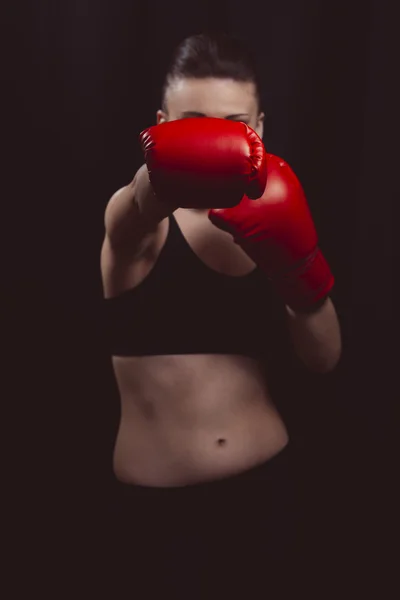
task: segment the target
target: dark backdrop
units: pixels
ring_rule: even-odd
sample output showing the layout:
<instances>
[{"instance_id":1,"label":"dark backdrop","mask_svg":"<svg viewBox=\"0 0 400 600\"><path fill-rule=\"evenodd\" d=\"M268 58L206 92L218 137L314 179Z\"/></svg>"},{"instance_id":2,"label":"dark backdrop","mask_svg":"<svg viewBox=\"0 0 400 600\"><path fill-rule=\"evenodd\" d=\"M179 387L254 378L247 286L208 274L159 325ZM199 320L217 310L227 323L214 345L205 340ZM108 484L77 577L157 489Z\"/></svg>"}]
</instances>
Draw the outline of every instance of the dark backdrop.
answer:
<instances>
[{"instance_id":1,"label":"dark backdrop","mask_svg":"<svg viewBox=\"0 0 400 600\"><path fill-rule=\"evenodd\" d=\"M264 140L268 150L288 160L304 185L319 232L321 245L337 277L334 298L342 323L344 342L343 360L335 373L322 377L298 373L291 383L284 411L297 449L298 471L306 484L310 559L320 597L328 597L328 591L346 589L349 597L357 597L373 585L386 586L394 554L390 545L397 522L394 511L395 445L391 429L400 395L394 372L398 352L394 292L394 199L398 198L396 137L399 97L396 87L399 51L394 2L373 0L364 4L316 1L254 2L108 2L104 0L39 0L31 4L13 3L1 9L5 17L3 142L6 156L2 205L2 310L6 361L2 398L13 415L3 421L8 442L6 461L11 477L7 495L16 514L9 544L19 561L24 554L33 568L39 559L52 565L44 579L72 580L79 564L85 565L107 528L107 494L112 481L111 457L119 416L118 398L109 358L97 326L101 294L99 259L105 206L112 193L130 180L142 161L137 134L155 121L162 78L170 52L183 37L212 26L246 37L258 52L267 122ZM75 546L73 566L64 555L69 542ZM33 569L42 586L43 570ZM40 553L38 539L45 544Z\"/></svg>"}]
</instances>

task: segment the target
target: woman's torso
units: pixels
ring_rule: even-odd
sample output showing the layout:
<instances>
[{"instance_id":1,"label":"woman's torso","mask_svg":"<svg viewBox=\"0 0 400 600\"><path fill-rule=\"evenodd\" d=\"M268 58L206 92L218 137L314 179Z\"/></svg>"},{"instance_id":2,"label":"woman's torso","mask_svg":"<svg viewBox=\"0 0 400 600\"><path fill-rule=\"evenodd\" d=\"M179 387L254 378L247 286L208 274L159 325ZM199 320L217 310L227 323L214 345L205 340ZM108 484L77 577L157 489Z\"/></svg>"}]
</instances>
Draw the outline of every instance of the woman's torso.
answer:
<instances>
[{"instance_id":1,"label":"woman's torso","mask_svg":"<svg viewBox=\"0 0 400 600\"><path fill-rule=\"evenodd\" d=\"M155 356L113 356L112 361L121 399L121 418L114 453L114 471L119 480L140 485L163 487L183 486L222 478L242 472L275 456L288 444L288 432L270 396L263 369L256 359L236 354L184 354ZM180 229L193 251L207 267L226 276L237 277L245 276L255 268L254 264L233 241L231 236L213 226L208 219L206 212L179 209L174 214ZM117 260L105 242L102 251L102 273L105 298L113 297L138 286L150 274L168 237L169 220L165 219L159 226L153 247L139 259L126 261Z\"/></svg>"}]
</instances>

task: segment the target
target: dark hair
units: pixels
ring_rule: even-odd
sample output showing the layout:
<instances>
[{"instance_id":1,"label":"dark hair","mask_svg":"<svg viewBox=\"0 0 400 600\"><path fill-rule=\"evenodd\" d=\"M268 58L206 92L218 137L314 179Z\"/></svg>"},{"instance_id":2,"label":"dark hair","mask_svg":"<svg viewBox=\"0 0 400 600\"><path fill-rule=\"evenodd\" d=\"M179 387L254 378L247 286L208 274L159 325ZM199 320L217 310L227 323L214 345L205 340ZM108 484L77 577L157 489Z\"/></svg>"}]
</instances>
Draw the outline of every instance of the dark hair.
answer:
<instances>
[{"instance_id":1,"label":"dark hair","mask_svg":"<svg viewBox=\"0 0 400 600\"><path fill-rule=\"evenodd\" d=\"M175 50L165 78L162 93L162 106L165 111L165 97L167 88L173 80L183 78L192 78L199 79L211 77L231 79L240 82L251 82L255 84L258 103L260 106L260 86L255 59L249 47L241 40L224 33L203 33L188 37L181 42Z\"/></svg>"}]
</instances>

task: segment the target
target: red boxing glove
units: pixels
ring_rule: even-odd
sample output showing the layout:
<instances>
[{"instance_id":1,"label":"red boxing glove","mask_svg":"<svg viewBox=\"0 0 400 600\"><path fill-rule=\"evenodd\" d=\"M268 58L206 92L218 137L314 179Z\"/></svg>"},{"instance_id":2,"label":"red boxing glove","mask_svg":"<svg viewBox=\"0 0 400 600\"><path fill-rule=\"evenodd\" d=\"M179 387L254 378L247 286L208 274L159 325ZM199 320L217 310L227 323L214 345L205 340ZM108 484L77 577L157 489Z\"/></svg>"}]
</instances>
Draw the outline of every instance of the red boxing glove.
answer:
<instances>
[{"instance_id":1,"label":"red boxing glove","mask_svg":"<svg viewBox=\"0 0 400 600\"><path fill-rule=\"evenodd\" d=\"M244 123L214 118L192 118L168 122L149 128L141 133L140 138L153 190L158 197L183 208L197 208L230 207L237 205L245 194L250 198L258 198L263 194L266 184L266 155L262 141L254 131Z\"/></svg>"},{"instance_id":2,"label":"red boxing glove","mask_svg":"<svg viewBox=\"0 0 400 600\"><path fill-rule=\"evenodd\" d=\"M233 208L209 211L209 219L219 228L232 234L235 241L271 279L286 304L294 310L309 310L328 295L334 283L334 278L326 261L317 245L318 241L314 225L301 184L292 170L283 160L271 154L267 154L267 185L263 196L258 200L250 200L245 197L239 205Z\"/></svg>"}]
</instances>

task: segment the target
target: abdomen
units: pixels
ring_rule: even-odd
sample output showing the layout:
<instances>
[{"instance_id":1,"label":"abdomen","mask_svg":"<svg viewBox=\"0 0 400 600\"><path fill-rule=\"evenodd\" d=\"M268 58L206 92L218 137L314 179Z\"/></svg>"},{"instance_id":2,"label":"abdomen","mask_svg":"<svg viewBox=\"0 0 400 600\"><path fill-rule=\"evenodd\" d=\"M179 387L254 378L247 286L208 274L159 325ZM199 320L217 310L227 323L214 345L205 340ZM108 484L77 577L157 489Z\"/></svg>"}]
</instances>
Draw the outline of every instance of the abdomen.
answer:
<instances>
[{"instance_id":1,"label":"abdomen","mask_svg":"<svg viewBox=\"0 0 400 600\"><path fill-rule=\"evenodd\" d=\"M238 355L177 355L120 358L114 356L113 363L121 398L121 420L114 453L114 468L117 478L124 482L157 487L171 487L188 485L222 478L242 472L273 457L285 447L288 441L287 430L269 394L267 385L256 360Z\"/></svg>"}]
</instances>

